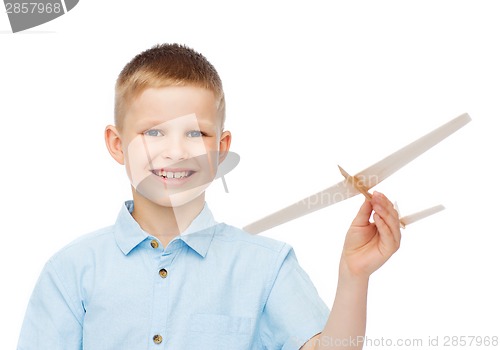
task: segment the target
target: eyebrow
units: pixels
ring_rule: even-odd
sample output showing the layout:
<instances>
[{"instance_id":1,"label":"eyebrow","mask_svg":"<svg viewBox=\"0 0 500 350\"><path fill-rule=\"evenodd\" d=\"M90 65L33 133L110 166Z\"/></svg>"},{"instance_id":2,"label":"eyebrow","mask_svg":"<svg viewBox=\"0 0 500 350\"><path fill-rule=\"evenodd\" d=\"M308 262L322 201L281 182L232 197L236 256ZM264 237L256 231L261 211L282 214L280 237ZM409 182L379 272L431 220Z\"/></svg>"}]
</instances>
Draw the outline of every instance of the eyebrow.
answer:
<instances>
[{"instance_id":1,"label":"eyebrow","mask_svg":"<svg viewBox=\"0 0 500 350\"><path fill-rule=\"evenodd\" d=\"M175 118L173 119L168 121L156 120L158 119L144 120L138 121L137 125L141 128L141 129L146 127L150 128L155 127L159 125L167 123L173 120L175 120ZM205 126L206 127L216 126L216 123L214 123L207 121L196 119L196 123L201 127ZM181 118L183 117L178 117Z\"/></svg>"}]
</instances>

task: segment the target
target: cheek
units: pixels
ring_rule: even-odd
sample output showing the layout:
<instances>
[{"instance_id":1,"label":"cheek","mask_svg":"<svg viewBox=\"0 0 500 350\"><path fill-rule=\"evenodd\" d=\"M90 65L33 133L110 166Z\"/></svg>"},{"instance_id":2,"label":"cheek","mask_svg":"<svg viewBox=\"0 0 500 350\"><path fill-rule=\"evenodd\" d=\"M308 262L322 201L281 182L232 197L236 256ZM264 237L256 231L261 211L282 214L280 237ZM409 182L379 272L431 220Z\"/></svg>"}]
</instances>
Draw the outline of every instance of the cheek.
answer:
<instances>
[{"instance_id":1,"label":"cheek","mask_svg":"<svg viewBox=\"0 0 500 350\"><path fill-rule=\"evenodd\" d=\"M217 171L218 159L218 152L214 151L209 151L202 155L196 157L196 160L204 176L205 181L211 182Z\"/></svg>"},{"instance_id":2,"label":"cheek","mask_svg":"<svg viewBox=\"0 0 500 350\"><path fill-rule=\"evenodd\" d=\"M216 172L219 161L219 143L215 140L210 140L206 142L205 141L206 157L207 166L210 168L211 172Z\"/></svg>"},{"instance_id":3,"label":"cheek","mask_svg":"<svg viewBox=\"0 0 500 350\"><path fill-rule=\"evenodd\" d=\"M141 138L134 138L128 145L124 151L125 164L127 173L132 184L135 186L142 181L145 177L149 175L149 172L146 170L150 168L149 160L150 158L150 150L147 150L144 145Z\"/></svg>"},{"instance_id":4,"label":"cheek","mask_svg":"<svg viewBox=\"0 0 500 350\"><path fill-rule=\"evenodd\" d=\"M185 150L190 158L204 156L208 151L209 153L211 145L212 147L211 142L204 140L200 138L201 139L194 139L188 140L185 144Z\"/></svg>"}]
</instances>

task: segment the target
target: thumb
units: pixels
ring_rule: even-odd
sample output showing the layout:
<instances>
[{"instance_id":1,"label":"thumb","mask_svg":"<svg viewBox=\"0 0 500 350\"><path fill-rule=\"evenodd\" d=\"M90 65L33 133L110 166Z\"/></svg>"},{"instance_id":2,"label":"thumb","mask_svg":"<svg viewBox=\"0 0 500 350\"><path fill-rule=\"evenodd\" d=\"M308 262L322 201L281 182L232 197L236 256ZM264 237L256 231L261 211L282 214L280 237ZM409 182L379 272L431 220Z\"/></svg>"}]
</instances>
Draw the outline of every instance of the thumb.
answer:
<instances>
[{"instance_id":1,"label":"thumb","mask_svg":"<svg viewBox=\"0 0 500 350\"><path fill-rule=\"evenodd\" d=\"M370 221L369 220L373 209L372 206L371 201L365 199L352 223L352 226L364 226L369 225Z\"/></svg>"}]
</instances>

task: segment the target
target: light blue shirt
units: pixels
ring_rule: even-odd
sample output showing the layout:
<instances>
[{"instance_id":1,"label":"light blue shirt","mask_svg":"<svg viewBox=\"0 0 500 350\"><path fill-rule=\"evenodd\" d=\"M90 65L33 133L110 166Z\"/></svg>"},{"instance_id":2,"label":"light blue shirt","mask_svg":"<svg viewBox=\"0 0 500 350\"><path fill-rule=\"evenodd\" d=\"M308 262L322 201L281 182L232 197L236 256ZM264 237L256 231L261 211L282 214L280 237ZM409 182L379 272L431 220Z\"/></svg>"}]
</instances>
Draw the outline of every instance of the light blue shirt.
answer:
<instances>
[{"instance_id":1,"label":"light blue shirt","mask_svg":"<svg viewBox=\"0 0 500 350\"><path fill-rule=\"evenodd\" d=\"M81 237L58 252L48 261L41 274L29 302L18 345L18 350L109 350L153 350L176 349L224 350L265 349L299 349L303 343L323 330L329 311L306 274L299 265L291 246L262 236L255 236L223 223L217 223L206 205L185 232L174 239L165 247L153 236L142 230L132 216L133 202L128 200L122 208L114 225Z\"/></svg>"}]
</instances>

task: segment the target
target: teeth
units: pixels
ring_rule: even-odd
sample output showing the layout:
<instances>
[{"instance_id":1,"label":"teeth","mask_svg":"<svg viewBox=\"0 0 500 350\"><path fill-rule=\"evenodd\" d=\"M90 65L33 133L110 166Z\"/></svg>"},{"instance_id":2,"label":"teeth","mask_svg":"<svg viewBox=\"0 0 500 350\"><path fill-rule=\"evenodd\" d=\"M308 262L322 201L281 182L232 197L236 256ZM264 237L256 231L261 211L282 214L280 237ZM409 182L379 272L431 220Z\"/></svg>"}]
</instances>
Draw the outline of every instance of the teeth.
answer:
<instances>
[{"instance_id":1,"label":"teeth","mask_svg":"<svg viewBox=\"0 0 500 350\"><path fill-rule=\"evenodd\" d=\"M157 174L158 175L164 177L164 178L173 179L173 178L178 179L183 178L188 176L188 171L176 172L168 172L164 170L160 170L156 172Z\"/></svg>"}]
</instances>

